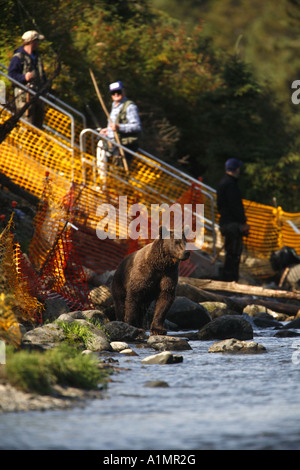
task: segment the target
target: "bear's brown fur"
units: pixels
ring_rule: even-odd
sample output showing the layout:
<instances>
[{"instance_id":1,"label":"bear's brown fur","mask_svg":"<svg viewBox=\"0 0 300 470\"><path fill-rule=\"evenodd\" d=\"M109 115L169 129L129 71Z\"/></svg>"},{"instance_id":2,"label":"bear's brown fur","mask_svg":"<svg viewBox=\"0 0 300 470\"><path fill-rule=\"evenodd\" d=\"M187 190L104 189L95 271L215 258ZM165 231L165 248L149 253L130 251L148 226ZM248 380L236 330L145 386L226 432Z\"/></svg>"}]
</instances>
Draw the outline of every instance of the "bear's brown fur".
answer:
<instances>
[{"instance_id":1,"label":"bear's brown fur","mask_svg":"<svg viewBox=\"0 0 300 470\"><path fill-rule=\"evenodd\" d=\"M159 238L155 240L150 244L124 258L117 268L112 281L112 292L115 308L116 319L137 327L142 327L142 321L147 309L152 301L156 301L154 315L150 330L151 334L156 334L165 335L166 331L163 325L167 313L175 298L175 292L178 281L178 273L180 261L186 260L190 254L186 249L186 240L183 233L181 240L174 238L174 231L170 232L169 238L163 237L162 232L161 227Z\"/></svg>"}]
</instances>

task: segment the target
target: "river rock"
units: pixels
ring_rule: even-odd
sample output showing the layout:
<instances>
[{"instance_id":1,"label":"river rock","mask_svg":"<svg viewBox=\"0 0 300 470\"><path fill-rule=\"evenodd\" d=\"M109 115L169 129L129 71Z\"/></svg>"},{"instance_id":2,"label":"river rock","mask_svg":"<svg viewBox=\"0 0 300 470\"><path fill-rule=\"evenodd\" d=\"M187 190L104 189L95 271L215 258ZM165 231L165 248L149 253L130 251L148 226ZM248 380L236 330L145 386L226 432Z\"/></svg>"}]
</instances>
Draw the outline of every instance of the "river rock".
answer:
<instances>
[{"instance_id":1,"label":"river rock","mask_svg":"<svg viewBox=\"0 0 300 470\"><path fill-rule=\"evenodd\" d=\"M272 310L264 306L255 304L249 304L243 309L243 313L245 313L253 317L259 317L263 316L267 314L270 316L268 317L264 317L270 319L270 317L278 321L284 321L287 319L288 315L283 313L279 313Z\"/></svg>"},{"instance_id":2,"label":"river rock","mask_svg":"<svg viewBox=\"0 0 300 470\"><path fill-rule=\"evenodd\" d=\"M141 361L144 364L174 364L179 363L183 361L183 357L182 356L174 355L169 351L165 351L154 355L148 356Z\"/></svg>"},{"instance_id":3,"label":"river rock","mask_svg":"<svg viewBox=\"0 0 300 470\"><path fill-rule=\"evenodd\" d=\"M291 337L295 337L300 336L300 333L292 330L282 328L281 330L277 331L274 335L274 337L284 338Z\"/></svg>"},{"instance_id":4,"label":"river rock","mask_svg":"<svg viewBox=\"0 0 300 470\"><path fill-rule=\"evenodd\" d=\"M31 330L24 334L23 339L23 343L28 344L36 344L53 345L53 343L58 343L66 339L66 337L63 331L59 326L54 323L51 323L35 328Z\"/></svg>"},{"instance_id":5,"label":"river rock","mask_svg":"<svg viewBox=\"0 0 300 470\"><path fill-rule=\"evenodd\" d=\"M82 311L78 310L77 311L73 311L68 313L69 316L75 320L76 319L86 319L86 318Z\"/></svg>"},{"instance_id":6,"label":"river rock","mask_svg":"<svg viewBox=\"0 0 300 470\"><path fill-rule=\"evenodd\" d=\"M47 322L45 321L52 322L58 318L61 314L65 313L69 313L70 310L68 305L66 301L62 298L48 298L45 302L45 309L43 313L43 323Z\"/></svg>"},{"instance_id":7,"label":"river rock","mask_svg":"<svg viewBox=\"0 0 300 470\"><path fill-rule=\"evenodd\" d=\"M205 302L201 302L201 304L208 312L211 318L214 319L221 316L226 315L235 315L239 314L239 313L228 308L227 304L222 302L219 302L207 301Z\"/></svg>"},{"instance_id":8,"label":"river rock","mask_svg":"<svg viewBox=\"0 0 300 470\"><path fill-rule=\"evenodd\" d=\"M208 351L210 353L233 353L254 354L266 352L266 348L264 346L257 343L253 341L248 342L246 341L241 341L234 338L230 338L232 339L227 339L216 343L211 346Z\"/></svg>"},{"instance_id":9,"label":"river rock","mask_svg":"<svg viewBox=\"0 0 300 470\"><path fill-rule=\"evenodd\" d=\"M122 350L121 349L120 354L123 354L129 356L138 356L138 355L135 351L130 348L127 348Z\"/></svg>"},{"instance_id":10,"label":"river rock","mask_svg":"<svg viewBox=\"0 0 300 470\"><path fill-rule=\"evenodd\" d=\"M154 381L149 381L143 386L148 387L160 387L165 388L169 387L168 383L164 381L160 380L152 380Z\"/></svg>"},{"instance_id":11,"label":"river rock","mask_svg":"<svg viewBox=\"0 0 300 470\"><path fill-rule=\"evenodd\" d=\"M190 350L192 349L188 342L184 339L170 336L158 335L151 335L147 341L147 345L157 350L164 351L171 351L178 350L176 351L185 350Z\"/></svg>"},{"instance_id":12,"label":"river rock","mask_svg":"<svg viewBox=\"0 0 300 470\"><path fill-rule=\"evenodd\" d=\"M64 313L60 315L57 319L57 321L61 321L67 323L72 323L74 322L74 318L69 314L68 313Z\"/></svg>"},{"instance_id":13,"label":"river rock","mask_svg":"<svg viewBox=\"0 0 300 470\"><path fill-rule=\"evenodd\" d=\"M284 329L300 329L300 318L298 318L296 319L291 321L287 324L282 327Z\"/></svg>"},{"instance_id":14,"label":"river rock","mask_svg":"<svg viewBox=\"0 0 300 470\"><path fill-rule=\"evenodd\" d=\"M89 294L89 297L93 304L96 308L102 308L111 307L113 304L113 298L110 290L109 287L105 286L106 285L101 285L91 290Z\"/></svg>"},{"instance_id":15,"label":"river rock","mask_svg":"<svg viewBox=\"0 0 300 470\"><path fill-rule=\"evenodd\" d=\"M240 340L245 340L253 338L253 330L251 324L245 319L237 315L226 315L217 318L213 320L196 333L194 333L192 337L190 335L190 339L209 340L218 339L222 340L223 339L236 338Z\"/></svg>"},{"instance_id":16,"label":"river rock","mask_svg":"<svg viewBox=\"0 0 300 470\"><path fill-rule=\"evenodd\" d=\"M116 341L112 341L110 344L113 351L119 352L121 351L129 348L128 344L126 342Z\"/></svg>"},{"instance_id":17,"label":"river rock","mask_svg":"<svg viewBox=\"0 0 300 470\"><path fill-rule=\"evenodd\" d=\"M200 328L212 320L207 310L201 305L185 297L176 297L171 307L166 316L166 319L176 324L179 328L186 329L193 329Z\"/></svg>"},{"instance_id":18,"label":"river rock","mask_svg":"<svg viewBox=\"0 0 300 470\"><path fill-rule=\"evenodd\" d=\"M103 326L104 331L109 335L110 341L130 341L128 342L134 341L139 338L144 338L145 336L139 329L126 323L118 321L113 321L108 323Z\"/></svg>"},{"instance_id":19,"label":"river rock","mask_svg":"<svg viewBox=\"0 0 300 470\"><path fill-rule=\"evenodd\" d=\"M99 323L102 325L103 325L109 322L109 318L108 317L105 313L104 310L99 309L96 309L92 310L85 310L82 312L83 318L84 318L91 321L93 323Z\"/></svg>"}]
</instances>

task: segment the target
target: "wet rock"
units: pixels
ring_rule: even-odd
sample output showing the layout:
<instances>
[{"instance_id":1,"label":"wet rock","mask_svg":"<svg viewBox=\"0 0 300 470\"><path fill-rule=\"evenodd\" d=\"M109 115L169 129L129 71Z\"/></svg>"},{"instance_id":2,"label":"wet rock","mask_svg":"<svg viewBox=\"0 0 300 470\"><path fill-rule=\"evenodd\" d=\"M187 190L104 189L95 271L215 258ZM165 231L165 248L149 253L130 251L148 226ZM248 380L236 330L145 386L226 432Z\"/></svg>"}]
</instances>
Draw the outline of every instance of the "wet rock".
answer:
<instances>
[{"instance_id":1,"label":"wet rock","mask_svg":"<svg viewBox=\"0 0 300 470\"><path fill-rule=\"evenodd\" d=\"M113 351L119 352L121 351L129 348L128 344L126 342L116 341L112 341L110 344Z\"/></svg>"},{"instance_id":2,"label":"wet rock","mask_svg":"<svg viewBox=\"0 0 300 470\"><path fill-rule=\"evenodd\" d=\"M179 363L183 361L183 357L178 355L174 355L169 351L165 351L154 355L148 356L141 361L144 364L174 364Z\"/></svg>"},{"instance_id":3,"label":"wet rock","mask_svg":"<svg viewBox=\"0 0 300 470\"><path fill-rule=\"evenodd\" d=\"M300 336L300 333L298 332L286 329L282 329L280 330L273 335L276 337L282 338L291 337L295 337Z\"/></svg>"},{"instance_id":4,"label":"wet rock","mask_svg":"<svg viewBox=\"0 0 300 470\"><path fill-rule=\"evenodd\" d=\"M122 350L121 349L120 354L122 354L130 356L138 356L138 355L135 351L130 348L127 348Z\"/></svg>"},{"instance_id":5,"label":"wet rock","mask_svg":"<svg viewBox=\"0 0 300 470\"><path fill-rule=\"evenodd\" d=\"M165 388L169 387L168 383L164 381L160 380L152 380L154 381L150 381L146 382L145 387L160 387Z\"/></svg>"},{"instance_id":6,"label":"wet rock","mask_svg":"<svg viewBox=\"0 0 300 470\"><path fill-rule=\"evenodd\" d=\"M110 341L135 341L136 339L144 337L144 336L139 329L126 323L118 321L113 321L108 323L103 326L104 331L109 335Z\"/></svg>"},{"instance_id":7,"label":"wet rock","mask_svg":"<svg viewBox=\"0 0 300 470\"><path fill-rule=\"evenodd\" d=\"M262 328L275 328L279 329L282 327L281 323L276 320L271 316L267 314L263 314L258 317L254 317L253 320L255 326Z\"/></svg>"},{"instance_id":8,"label":"wet rock","mask_svg":"<svg viewBox=\"0 0 300 470\"><path fill-rule=\"evenodd\" d=\"M227 339L216 343L211 346L208 351L210 353L232 353L253 354L262 353L267 351L265 347L253 341L248 342L246 341L241 341L234 338L230 338L232 339Z\"/></svg>"},{"instance_id":9,"label":"wet rock","mask_svg":"<svg viewBox=\"0 0 300 470\"><path fill-rule=\"evenodd\" d=\"M289 328L296 329L300 329L300 318L298 318L296 319L291 321L287 324L282 327L282 329L291 329Z\"/></svg>"},{"instance_id":10,"label":"wet rock","mask_svg":"<svg viewBox=\"0 0 300 470\"><path fill-rule=\"evenodd\" d=\"M147 341L147 345L157 350L164 351L171 351L178 350L176 351L185 350L190 350L192 349L188 342L184 339L170 336L158 335L151 335Z\"/></svg>"},{"instance_id":11,"label":"wet rock","mask_svg":"<svg viewBox=\"0 0 300 470\"><path fill-rule=\"evenodd\" d=\"M185 297L176 297L176 298L167 314L166 319L176 324L179 328L184 329L193 329L200 328L212 320L207 310L201 305Z\"/></svg>"},{"instance_id":12,"label":"wet rock","mask_svg":"<svg viewBox=\"0 0 300 470\"><path fill-rule=\"evenodd\" d=\"M222 340L225 339L236 338L240 340L245 340L253 338L253 330L251 324L245 319L237 315L225 315L217 318L213 320L196 333L194 333L189 339L209 340L218 339Z\"/></svg>"}]
</instances>

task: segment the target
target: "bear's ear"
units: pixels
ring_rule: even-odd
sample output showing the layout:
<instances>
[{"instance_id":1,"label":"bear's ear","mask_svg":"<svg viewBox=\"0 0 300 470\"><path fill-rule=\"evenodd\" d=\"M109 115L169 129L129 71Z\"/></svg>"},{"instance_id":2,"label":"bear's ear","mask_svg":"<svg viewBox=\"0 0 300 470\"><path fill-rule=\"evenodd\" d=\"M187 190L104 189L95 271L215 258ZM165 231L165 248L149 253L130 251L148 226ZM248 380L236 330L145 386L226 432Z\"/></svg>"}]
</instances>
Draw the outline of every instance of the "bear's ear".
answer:
<instances>
[{"instance_id":1,"label":"bear's ear","mask_svg":"<svg viewBox=\"0 0 300 470\"><path fill-rule=\"evenodd\" d=\"M166 227L162 225L159 228L159 239L164 239L169 238L169 233Z\"/></svg>"}]
</instances>

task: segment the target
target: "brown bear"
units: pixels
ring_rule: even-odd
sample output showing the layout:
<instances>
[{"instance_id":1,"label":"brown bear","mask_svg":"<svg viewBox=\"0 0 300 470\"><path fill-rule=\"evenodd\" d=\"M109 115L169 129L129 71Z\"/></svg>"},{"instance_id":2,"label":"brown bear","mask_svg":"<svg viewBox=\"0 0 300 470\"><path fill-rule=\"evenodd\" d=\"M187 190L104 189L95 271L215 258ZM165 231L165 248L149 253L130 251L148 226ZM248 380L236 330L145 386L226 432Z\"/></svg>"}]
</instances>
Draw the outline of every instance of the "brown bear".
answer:
<instances>
[{"instance_id":1,"label":"brown bear","mask_svg":"<svg viewBox=\"0 0 300 470\"><path fill-rule=\"evenodd\" d=\"M174 231L170 232L167 239L162 227L160 227L159 234L159 238L137 251L124 258L117 268L112 281L112 293L114 301L116 318L119 321L123 321L131 325L141 328L143 318L152 301L156 301L153 320L150 327L150 333L154 335L165 335L166 331L163 325L167 313L175 298L175 292L178 280L178 274L180 262L187 259L190 254L186 249L186 239L183 233L180 239L174 238Z\"/></svg>"}]
</instances>

